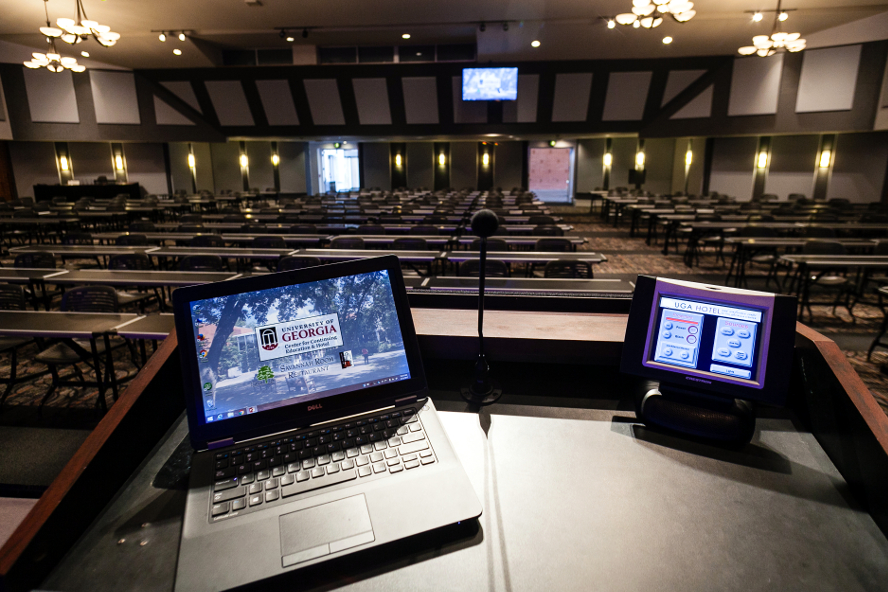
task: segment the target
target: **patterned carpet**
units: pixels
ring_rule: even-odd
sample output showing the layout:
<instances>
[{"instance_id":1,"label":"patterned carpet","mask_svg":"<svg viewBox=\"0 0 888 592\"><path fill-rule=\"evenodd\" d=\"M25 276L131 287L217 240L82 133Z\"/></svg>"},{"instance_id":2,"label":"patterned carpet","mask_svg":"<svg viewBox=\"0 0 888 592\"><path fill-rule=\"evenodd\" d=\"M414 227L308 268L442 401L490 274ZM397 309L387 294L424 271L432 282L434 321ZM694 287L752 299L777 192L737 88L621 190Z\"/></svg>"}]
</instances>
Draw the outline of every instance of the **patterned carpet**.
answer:
<instances>
[{"instance_id":1,"label":"patterned carpet","mask_svg":"<svg viewBox=\"0 0 888 592\"><path fill-rule=\"evenodd\" d=\"M627 227L615 229L610 225L602 224L598 217L588 215L588 203L578 206L553 206L553 210L575 228L571 234L587 237L588 243L579 248L606 254L607 262L595 267L595 277L630 276L640 273L718 283L723 283L727 268L716 260L711 251L702 257L700 266L690 269L685 266L681 254L661 255L661 245L646 246L643 238L630 238ZM866 362L866 352L882 321L881 311L873 305L857 304L854 319L841 308L834 316L827 300L813 306L814 319L805 319L806 324L835 340L846 353L849 361L867 385L881 406L888 412L888 377L879 370L883 365L888 369L888 350L883 349L874 353L872 362ZM4 406L5 412L0 415L0 424L41 423L36 413L39 403L51 384L51 377L47 374L36 379L15 385ZM62 387L46 404L47 412L52 411L56 417L67 410L82 418L85 413L92 413L96 422L102 417L96 406L97 388ZM114 350L114 361L120 394L124 393L128 383L138 372L127 348L121 347ZM32 359L37 350L35 344L19 349L19 374L45 371L46 367ZM763 280L766 269L750 270L750 288L764 288ZM9 353L0 356L0 378L9 376ZM85 365L80 364L88 381L95 376ZM106 396L109 407L114 402L109 389ZM12 266L11 259L1 259L4 266ZM68 261L73 266L80 261ZM69 367L63 373L71 372Z\"/></svg>"}]
</instances>

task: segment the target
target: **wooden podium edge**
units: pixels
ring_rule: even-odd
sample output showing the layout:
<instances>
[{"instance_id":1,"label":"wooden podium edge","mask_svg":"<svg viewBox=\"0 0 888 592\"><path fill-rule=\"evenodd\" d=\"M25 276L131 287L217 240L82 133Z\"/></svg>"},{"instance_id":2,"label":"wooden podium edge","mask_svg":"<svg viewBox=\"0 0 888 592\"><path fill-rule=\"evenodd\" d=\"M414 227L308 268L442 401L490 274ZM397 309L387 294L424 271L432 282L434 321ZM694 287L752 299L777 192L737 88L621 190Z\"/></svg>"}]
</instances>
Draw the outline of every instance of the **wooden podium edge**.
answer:
<instances>
[{"instance_id":1,"label":"wooden podium edge","mask_svg":"<svg viewBox=\"0 0 888 592\"><path fill-rule=\"evenodd\" d=\"M41 581L111 499L184 409L184 401L178 400L178 391L164 385L168 379L180 380L176 335L174 330L169 335L47 489L0 550L0 590L29 590Z\"/></svg>"}]
</instances>

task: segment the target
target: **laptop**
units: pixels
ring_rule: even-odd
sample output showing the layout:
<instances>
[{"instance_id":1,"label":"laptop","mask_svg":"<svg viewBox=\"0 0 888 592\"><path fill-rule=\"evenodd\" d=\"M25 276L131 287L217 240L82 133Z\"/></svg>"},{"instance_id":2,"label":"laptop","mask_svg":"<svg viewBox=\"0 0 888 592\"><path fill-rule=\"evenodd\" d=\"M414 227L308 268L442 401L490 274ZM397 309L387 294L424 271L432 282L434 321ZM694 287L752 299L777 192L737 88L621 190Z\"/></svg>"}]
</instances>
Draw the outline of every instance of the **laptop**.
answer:
<instances>
[{"instance_id":1,"label":"laptop","mask_svg":"<svg viewBox=\"0 0 888 592\"><path fill-rule=\"evenodd\" d=\"M443 429L430 399L398 258L387 256L182 288L172 293L193 455L176 575L175 590L217 590L235 587L480 516L482 507Z\"/></svg>"}]
</instances>

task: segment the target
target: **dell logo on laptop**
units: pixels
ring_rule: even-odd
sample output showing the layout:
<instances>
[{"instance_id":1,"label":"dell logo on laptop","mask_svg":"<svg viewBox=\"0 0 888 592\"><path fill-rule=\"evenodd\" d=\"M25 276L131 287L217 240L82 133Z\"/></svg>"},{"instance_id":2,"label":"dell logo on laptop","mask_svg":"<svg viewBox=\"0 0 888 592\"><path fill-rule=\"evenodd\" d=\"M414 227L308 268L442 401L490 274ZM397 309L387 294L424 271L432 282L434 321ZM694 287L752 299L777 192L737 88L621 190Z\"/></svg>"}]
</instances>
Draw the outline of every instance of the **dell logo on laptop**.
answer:
<instances>
[{"instance_id":1,"label":"dell logo on laptop","mask_svg":"<svg viewBox=\"0 0 888 592\"><path fill-rule=\"evenodd\" d=\"M320 404L316 404L314 405L310 405L307 407L307 411L313 411L317 410L322 409L322 405Z\"/></svg>"}]
</instances>

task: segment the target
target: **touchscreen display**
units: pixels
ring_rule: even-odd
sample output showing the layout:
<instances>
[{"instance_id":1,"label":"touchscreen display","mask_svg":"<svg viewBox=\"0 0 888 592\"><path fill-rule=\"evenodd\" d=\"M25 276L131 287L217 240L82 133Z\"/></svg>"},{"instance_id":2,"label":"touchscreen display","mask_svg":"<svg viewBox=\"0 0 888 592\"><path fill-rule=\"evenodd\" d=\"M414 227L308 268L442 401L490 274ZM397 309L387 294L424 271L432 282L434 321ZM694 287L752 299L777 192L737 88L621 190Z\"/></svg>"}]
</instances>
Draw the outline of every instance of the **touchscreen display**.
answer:
<instances>
[{"instance_id":1,"label":"touchscreen display","mask_svg":"<svg viewBox=\"0 0 888 592\"><path fill-rule=\"evenodd\" d=\"M690 298L659 295L656 325L651 337L650 356L654 362L680 369L688 368L745 381L758 380L758 376L764 376L760 358L763 318L763 311L756 308L695 300Z\"/></svg>"},{"instance_id":2,"label":"touchscreen display","mask_svg":"<svg viewBox=\"0 0 888 592\"><path fill-rule=\"evenodd\" d=\"M205 421L213 422L411 378L388 272L379 271L190 302Z\"/></svg>"}]
</instances>

